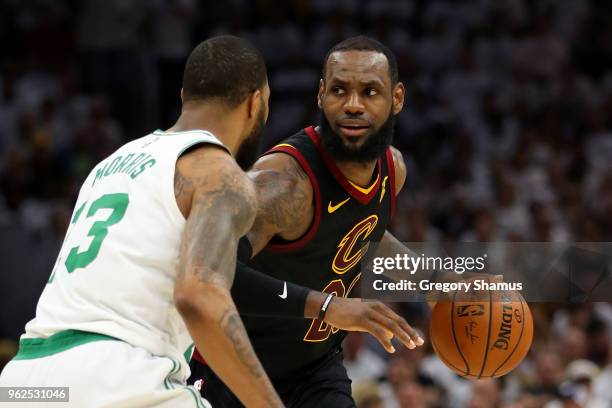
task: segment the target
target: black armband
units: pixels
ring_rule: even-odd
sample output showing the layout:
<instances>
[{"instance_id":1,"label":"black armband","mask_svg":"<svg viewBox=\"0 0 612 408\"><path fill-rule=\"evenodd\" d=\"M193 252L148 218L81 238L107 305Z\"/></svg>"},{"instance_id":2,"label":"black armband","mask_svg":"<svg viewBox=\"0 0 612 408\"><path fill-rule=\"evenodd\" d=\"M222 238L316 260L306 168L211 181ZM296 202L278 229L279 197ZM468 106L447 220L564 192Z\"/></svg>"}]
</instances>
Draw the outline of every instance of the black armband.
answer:
<instances>
[{"instance_id":1,"label":"black armband","mask_svg":"<svg viewBox=\"0 0 612 408\"><path fill-rule=\"evenodd\" d=\"M274 317L283 317L304 318L304 313L306 298L311 289L285 281L279 280L264 274L248 266L242 261L238 260L234 282L231 291L232 296L240 314L249 316Z\"/></svg>"}]
</instances>

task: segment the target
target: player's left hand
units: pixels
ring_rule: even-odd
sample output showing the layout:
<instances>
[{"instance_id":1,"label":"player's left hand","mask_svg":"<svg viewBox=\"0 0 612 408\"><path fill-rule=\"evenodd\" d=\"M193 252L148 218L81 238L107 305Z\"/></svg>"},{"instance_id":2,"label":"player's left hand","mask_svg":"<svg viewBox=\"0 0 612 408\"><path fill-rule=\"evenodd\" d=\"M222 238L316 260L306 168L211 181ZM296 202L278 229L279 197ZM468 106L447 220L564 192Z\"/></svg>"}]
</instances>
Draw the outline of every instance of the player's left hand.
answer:
<instances>
[{"instance_id":1,"label":"player's left hand","mask_svg":"<svg viewBox=\"0 0 612 408\"><path fill-rule=\"evenodd\" d=\"M357 298L349 298L335 297L330 304L325 316L325 322L337 328L348 331L368 332L374 336L389 353L394 353L395 349L392 344L393 337L397 337L407 348L412 349L425 343L421 336L404 319L380 301L367 301Z\"/></svg>"}]
</instances>

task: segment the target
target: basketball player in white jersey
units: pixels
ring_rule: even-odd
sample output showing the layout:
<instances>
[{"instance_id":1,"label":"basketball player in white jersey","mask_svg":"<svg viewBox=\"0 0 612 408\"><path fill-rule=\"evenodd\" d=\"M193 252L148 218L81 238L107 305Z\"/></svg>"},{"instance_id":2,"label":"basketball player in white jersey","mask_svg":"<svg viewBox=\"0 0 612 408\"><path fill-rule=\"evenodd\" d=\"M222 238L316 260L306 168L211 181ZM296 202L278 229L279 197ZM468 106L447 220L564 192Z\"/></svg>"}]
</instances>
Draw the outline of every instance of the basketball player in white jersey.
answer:
<instances>
[{"instance_id":1,"label":"basketball player in white jersey","mask_svg":"<svg viewBox=\"0 0 612 408\"><path fill-rule=\"evenodd\" d=\"M184 385L189 373L188 361L195 342L203 357L246 406L268 408L282 405L252 348L229 292L234 276L238 239L250 230L256 211L254 188L237 163L256 153L257 140L267 118L269 91L264 60L253 46L237 37L225 36L207 40L194 49L186 64L182 89L183 109L177 123L167 131L158 131L124 145L94 168L82 186L62 248L37 307L36 317L27 324L17 356L6 366L0 377L0 386L43 387L69 387L70 402L54 407L210 407L193 388Z\"/></svg>"}]
</instances>

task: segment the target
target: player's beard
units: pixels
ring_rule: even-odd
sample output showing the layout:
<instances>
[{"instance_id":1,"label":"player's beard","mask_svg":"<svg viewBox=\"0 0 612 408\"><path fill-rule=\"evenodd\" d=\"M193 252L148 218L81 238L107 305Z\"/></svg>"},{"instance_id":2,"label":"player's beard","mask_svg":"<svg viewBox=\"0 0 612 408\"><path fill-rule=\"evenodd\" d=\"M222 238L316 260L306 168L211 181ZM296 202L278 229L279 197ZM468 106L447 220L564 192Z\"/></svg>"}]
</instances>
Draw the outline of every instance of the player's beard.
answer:
<instances>
[{"instance_id":1,"label":"player's beard","mask_svg":"<svg viewBox=\"0 0 612 408\"><path fill-rule=\"evenodd\" d=\"M256 122L248 136L238 149L235 158L239 166L245 171L251 168L257 159L260 152L260 148L263 131L265 124L265 119L264 110L260 109Z\"/></svg>"},{"instance_id":2,"label":"player's beard","mask_svg":"<svg viewBox=\"0 0 612 408\"><path fill-rule=\"evenodd\" d=\"M356 149L346 146L340 135L334 131L325 115L321 110L320 121L320 128L321 138L323 146L333 159L340 161L371 162L380 158L391 144L393 140L395 124L395 115L390 111L388 118L376 133L369 135L363 145Z\"/></svg>"}]
</instances>

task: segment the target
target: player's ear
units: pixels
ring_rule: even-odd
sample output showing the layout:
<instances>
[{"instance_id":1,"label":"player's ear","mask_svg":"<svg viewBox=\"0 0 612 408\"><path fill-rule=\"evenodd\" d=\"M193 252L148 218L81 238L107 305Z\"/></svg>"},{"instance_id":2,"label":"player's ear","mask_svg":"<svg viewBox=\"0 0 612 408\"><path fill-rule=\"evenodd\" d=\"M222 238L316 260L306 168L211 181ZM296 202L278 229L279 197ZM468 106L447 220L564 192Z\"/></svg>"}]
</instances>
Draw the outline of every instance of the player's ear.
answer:
<instances>
[{"instance_id":1,"label":"player's ear","mask_svg":"<svg viewBox=\"0 0 612 408\"><path fill-rule=\"evenodd\" d=\"M183 88L181 88L180 93L181 102L184 103L184 92Z\"/></svg>"},{"instance_id":2,"label":"player's ear","mask_svg":"<svg viewBox=\"0 0 612 408\"><path fill-rule=\"evenodd\" d=\"M262 91L258 89L251 93L248 98L247 111L249 118L253 118L257 117L258 110L264 108L261 106L263 98L262 98Z\"/></svg>"},{"instance_id":3,"label":"player's ear","mask_svg":"<svg viewBox=\"0 0 612 408\"><path fill-rule=\"evenodd\" d=\"M403 109L404 100L405 96L405 90L404 86L402 82L398 82L393 89L393 114L396 115Z\"/></svg>"},{"instance_id":4,"label":"player's ear","mask_svg":"<svg viewBox=\"0 0 612 408\"><path fill-rule=\"evenodd\" d=\"M317 99L317 103L319 108L321 109L322 107L322 98L324 91L325 84L323 79L320 79L318 92Z\"/></svg>"}]
</instances>

